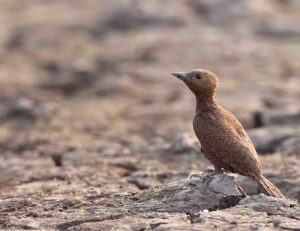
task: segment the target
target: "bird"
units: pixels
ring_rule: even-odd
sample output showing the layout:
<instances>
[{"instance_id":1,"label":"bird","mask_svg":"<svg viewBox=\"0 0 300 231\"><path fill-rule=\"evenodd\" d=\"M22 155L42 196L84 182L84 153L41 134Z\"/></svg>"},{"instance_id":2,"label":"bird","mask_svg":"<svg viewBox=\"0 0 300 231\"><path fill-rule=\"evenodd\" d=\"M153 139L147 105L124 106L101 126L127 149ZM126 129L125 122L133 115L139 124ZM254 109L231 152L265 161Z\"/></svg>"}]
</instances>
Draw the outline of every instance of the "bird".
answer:
<instances>
[{"instance_id":1,"label":"bird","mask_svg":"<svg viewBox=\"0 0 300 231\"><path fill-rule=\"evenodd\" d=\"M201 145L201 150L206 158L213 164L216 173L221 174L226 172L235 173L249 177L253 179L271 196L279 198L285 198L281 191L263 175L262 166L254 145L243 127L236 117L229 111L220 106L216 99L217 88L219 84L219 79L216 74L204 69L194 69L187 72L175 72L171 74L184 82L187 86L194 94L196 98L196 113L193 120L193 129Z\"/></svg>"}]
</instances>

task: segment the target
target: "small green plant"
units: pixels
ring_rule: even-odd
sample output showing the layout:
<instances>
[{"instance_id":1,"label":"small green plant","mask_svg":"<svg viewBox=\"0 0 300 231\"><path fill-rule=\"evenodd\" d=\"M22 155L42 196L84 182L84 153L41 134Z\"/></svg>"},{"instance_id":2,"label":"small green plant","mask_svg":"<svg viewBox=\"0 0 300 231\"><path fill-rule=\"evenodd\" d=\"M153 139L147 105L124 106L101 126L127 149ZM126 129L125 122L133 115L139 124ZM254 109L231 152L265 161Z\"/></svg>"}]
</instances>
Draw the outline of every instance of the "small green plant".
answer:
<instances>
[{"instance_id":1,"label":"small green plant","mask_svg":"<svg viewBox=\"0 0 300 231\"><path fill-rule=\"evenodd\" d=\"M241 222L248 222L250 219L249 215L245 214L242 214L240 218Z\"/></svg>"},{"instance_id":2,"label":"small green plant","mask_svg":"<svg viewBox=\"0 0 300 231\"><path fill-rule=\"evenodd\" d=\"M80 192L75 186L74 191L71 192L71 195L78 196L80 195Z\"/></svg>"},{"instance_id":3,"label":"small green plant","mask_svg":"<svg viewBox=\"0 0 300 231\"><path fill-rule=\"evenodd\" d=\"M40 196L44 199L49 195L43 191L41 191L40 194Z\"/></svg>"},{"instance_id":4,"label":"small green plant","mask_svg":"<svg viewBox=\"0 0 300 231\"><path fill-rule=\"evenodd\" d=\"M283 155L279 152L278 152L274 154L274 159L276 162L277 163L281 163L283 159L282 156Z\"/></svg>"},{"instance_id":5,"label":"small green plant","mask_svg":"<svg viewBox=\"0 0 300 231\"><path fill-rule=\"evenodd\" d=\"M128 212L128 205L123 205L122 210L124 212Z\"/></svg>"},{"instance_id":6,"label":"small green plant","mask_svg":"<svg viewBox=\"0 0 300 231\"><path fill-rule=\"evenodd\" d=\"M158 162L157 160L149 160L147 163L147 170L148 172L152 172L157 168Z\"/></svg>"},{"instance_id":7,"label":"small green plant","mask_svg":"<svg viewBox=\"0 0 300 231\"><path fill-rule=\"evenodd\" d=\"M189 215L186 214L184 219L186 223L190 224L191 222L190 218L189 220Z\"/></svg>"},{"instance_id":8,"label":"small green plant","mask_svg":"<svg viewBox=\"0 0 300 231\"><path fill-rule=\"evenodd\" d=\"M129 192L123 191L125 192L121 192L120 195L125 196L129 196L130 195Z\"/></svg>"},{"instance_id":9,"label":"small green plant","mask_svg":"<svg viewBox=\"0 0 300 231\"><path fill-rule=\"evenodd\" d=\"M83 208L79 208L76 212L77 215L83 216L87 214L87 210Z\"/></svg>"},{"instance_id":10,"label":"small green plant","mask_svg":"<svg viewBox=\"0 0 300 231\"><path fill-rule=\"evenodd\" d=\"M161 191L161 188L159 186L155 186L154 188L153 186L153 192L155 192L156 193Z\"/></svg>"},{"instance_id":11,"label":"small green plant","mask_svg":"<svg viewBox=\"0 0 300 231\"><path fill-rule=\"evenodd\" d=\"M24 192L24 189L20 187L17 187L16 191L17 193L21 193Z\"/></svg>"},{"instance_id":12,"label":"small green plant","mask_svg":"<svg viewBox=\"0 0 300 231\"><path fill-rule=\"evenodd\" d=\"M1 127L3 128L0 128L0 137L3 138L7 137L9 134L9 130L5 128Z\"/></svg>"}]
</instances>

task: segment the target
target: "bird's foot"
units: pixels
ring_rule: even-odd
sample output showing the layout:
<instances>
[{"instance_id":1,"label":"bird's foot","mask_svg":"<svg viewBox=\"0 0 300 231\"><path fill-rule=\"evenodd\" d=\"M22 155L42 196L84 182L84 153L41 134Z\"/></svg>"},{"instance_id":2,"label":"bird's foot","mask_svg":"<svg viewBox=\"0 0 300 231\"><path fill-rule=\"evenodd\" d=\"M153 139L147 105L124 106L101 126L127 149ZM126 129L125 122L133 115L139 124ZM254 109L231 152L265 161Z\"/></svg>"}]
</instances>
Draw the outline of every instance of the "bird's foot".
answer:
<instances>
[{"instance_id":1,"label":"bird's foot","mask_svg":"<svg viewBox=\"0 0 300 231\"><path fill-rule=\"evenodd\" d=\"M239 184L240 183L236 182L237 186L237 189L242 196L242 197L246 197L248 195L246 193Z\"/></svg>"},{"instance_id":2,"label":"bird's foot","mask_svg":"<svg viewBox=\"0 0 300 231\"><path fill-rule=\"evenodd\" d=\"M190 173L188 177L188 179L199 178L201 178L203 174L204 173L201 172L197 173Z\"/></svg>"},{"instance_id":3,"label":"bird's foot","mask_svg":"<svg viewBox=\"0 0 300 231\"><path fill-rule=\"evenodd\" d=\"M223 168L218 168L220 169L215 169L215 172L220 175L225 175L226 173L225 169Z\"/></svg>"}]
</instances>

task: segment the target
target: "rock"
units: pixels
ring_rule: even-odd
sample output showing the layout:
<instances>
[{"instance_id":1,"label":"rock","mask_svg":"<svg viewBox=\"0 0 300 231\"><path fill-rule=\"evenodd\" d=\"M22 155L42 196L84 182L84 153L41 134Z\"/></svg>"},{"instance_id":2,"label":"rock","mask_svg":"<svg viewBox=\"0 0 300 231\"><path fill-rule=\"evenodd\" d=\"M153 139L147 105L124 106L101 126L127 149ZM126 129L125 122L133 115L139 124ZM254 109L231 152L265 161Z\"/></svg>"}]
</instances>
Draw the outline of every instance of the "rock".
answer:
<instances>
[{"instance_id":1,"label":"rock","mask_svg":"<svg viewBox=\"0 0 300 231\"><path fill-rule=\"evenodd\" d=\"M135 171L139 170L138 165L139 163L135 160L134 159L132 160L124 161L124 160L116 162L117 163L114 163L115 166L123 168L131 172L135 172Z\"/></svg>"},{"instance_id":2,"label":"rock","mask_svg":"<svg viewBox=\"0 0 300 231\"><path fill-rule=\"evenodd\" d=\"M278 228L279 227L285 229L296 231L299 231L300 229L300 222L298 221L294 221L296 222L288 222L279 224Z\"/></svg>"},{"instance_id":3,"label":"rock","mask_svg":"<svg viewBox=\"0 0 300 231\"><path fill-rule=\"evenodd\" d=\"M71 227L66 230L71 231L88 230L92 231L93 230L120 230L129 231L134 230L138 231L147 230L158 230L165 225L169 224L173 224L175 223L180 226L185 225L187 221L184 214L170 214L162 213L158 214L152 213L146 213L142 216L134 215L122 217L120 219L112 220L106 220L99 222L91 222L83 223L77 226ZM159 216L161 218L155 218Z\"/></svg>"},{"instance_id":4,"label":"rock","mask_svg":"<svg viewBox=\"0 0 300 231\"><path fill-rule=\"evenodd\" d=\"M270 109L274 108L278 108L283 107L285 102L280 97L272 95L271 96L267 95L262 98L262 102L265 107Z\"/></svg>"},{"instance_id":5,"label":"rock","mask_svg":"<svg viewBox=\"0 0 300 231\"><path fill-rule=\"evenodd\" d=\"M2 213L15 211L21 208L26 208L24 207L32 206L33 204L33 203L30 199L24 198L19 198L15 199L1 199L0 202L1 207L0 208L0 212Z\"/></svg>"},{"instance_id":6,"label":"rock","mask_svg":"<svg viewBox=\"0 0 300 231\"><path fill-rule=\"evenodd\" d=\"M201 220L200 219L198 230L207 230L207 227L213 222L214 229L219 230L229 230L237 228L241 230L279 230L280 224L286 225L290 223L290 227L294 227L299 224L299 219L300 207L294 203L287 200L270 197L262 194L260 195L248 196L240 201L238 205L224 210L219 210L200 214Z\"/></svg>"},{"instance_id":7,"label":"rock","mask_svg":"<svg viewBox=\"0 0 300 231\"><path fill-rule=\"evenodd\" d=\"M28 138L24 138L20 139L11 138L6 141L2 148L4 150L13 152L19 154L28 151L33 151L37 149L42 146L49 144L49 141L44 139L36 139L32 140Z\"/></svg>"},{"instance_id":8,"label":"rock","mask_svg":"<svg viewBox=\"0 0 300 231\"><path fill-rule=\"evenodd\" d=\"M97 71L96 64L90 61L82 59L77 59L72 61L63 63L49 62L43 65L44 68L47 72L49 79L47 82L40 84L41 88L53 90L61 90L64 94L68 95L73 94L80 90L84 89L89 86L95 83L97 76Z\"/></svg>"},{"instance_id":9,"label":"rock","mask_svg":"<svg viewBox=\"0 0 300 231\"><path fill-rule=\"evenodd\" d=\"M101 81L100 81L96 84L95 89L94 91L95 95L100 96L105 96L110 95L119 91L121 91L123 86L121 86L123 82L116 78L106 78Z\"/></svg>"},{"instance_id":10,"label":"rock","mask_svg":"<svg viewBox=\"0 0 300 231\"><path fill-rule=\"evenodd\" d=\"M296 39L300 37L300 29L296 27L287 27L287 25L286 25L283 27L276 27L272 25L262 25L261 27L256 30L256 32L258 35L276 38L281 39L296 38Z\"/></svg>"},{"instance_id":11,"label":"rock","mask_svg":"<svg viewBox=\"0 0 300 231\"><path fill-rule=\"evenodd\" d=\"M153 178L141 177L133 177L129 179L128 180L127 182L131 184L134 184L137 188L141 190L148 189L155 186L158 182L152 179Z\"/></svg>"},{"instance_id":12,"label":"rock","mask_svg":"<svg viewBox=\"0 0 300 231\"><path fill-rule=\"evenodd\" d=\"M288 126L270 125L270 126L252 129L249 130L248 133L253 143L256 148L257 152L262 154L275 152L277 148L278 147L288 138L292 137L296 134L300 134L300 126Z\"/></svg>"},{"instance_id":13,"label":"rock","mask_svg":"<svg viewBox=\"0 0 300 231\"><path fill-rule=\"evenodd\" d=\"M25 30L19 28L18 30L13 31L6 42L5 46L7 50L11 52L11 51L15 51L20 50L27 45L26 44L27 35L25 31Z\"/></svg>"},{"instance_id":14,"label":"rock","mask_svg":"<svg viewBox=\"0 0 300 231\"><path fill-rule=\"evenodd\" d=\"M27 218L29 219L24 220L26 219L20 219L20 220L16 222L16 227L20 228L18 229L31 230L38 230L40 228L40 224L33 218Z\"/></svg>"},{"instance_id":15,"label":"rock","mask_svg":"<svg viewBox=\"0 0 300 231\"><path fill-rule=\"evenodd\" d=\"M183 153L191 151L198 151L200 150L200 146L199 142L196 137L188 133L184 133L177 135L177 136L171 145L167 150L168 152L173 153Z\"/></svg>"},{"instance_id":16,"label":"rock","mask_svg":"<svg viewBox=\"0 0 300 231\"><path fill-rule=\"evenodd\" d=\"M15 98L8 101L7 104L7 110L5 114L2 119L5 122L18 119L32 120L36 120L40 118L45 118L48 116L48 112L46 108L42 103L37 100L28 98L24 96L20 96Z\"/></svg>"},{"instance_id":17,"label":"rock","mask_svg":"<svg viewBox=\"0 0 300 231\"><path fill-rule=\"evenodd\" d=\"M51 155L52 162L53 161L55 165L55 166L60 167L64 166L63 165L63 159L61 154L55 154L57 153Z\"/></svg>"},{"instance_id":18,"label":"rock","mask_svg":"<svg viewBox=\"0 0 300 231\"><path fill-rule=\"evenodd\" d=\"M292 213L293 212L289 210L291 209L289 208L297 206L296 203L290 200L277 198L273 197L267 196L264 194L258 194L260 195L247 196L247 197L240 200L237 206L234 207L239 208L249 208L259 212L266 212L267 214L278 215L283 215L285 211L288 211L288 213ZM298 214L300 211L298 211L296 215L300 215L300 214Z\"/></svg>"},{"instance_id":19,"label":"rock","mask_svg":"<svg viewBox=\"0 0 300 231\"><path fill-rule=\"evenodd\" d=\"M283 194L288 198L295 199L299 201L300 201L300 185L299 187L300 178L295 176L295 174L290 174L290 176L285 178L281 176L279 176L269 173L265 173L266 178L267 178L280 189ZM238 183L240 184L242 188L246 193L248 195L255 195L263 192L262 188L259 186L257 182L248 177L238 175L237 178ZM297 172L297 169L295 169L294 172Z\"/></svg>"},{"instance_id":20,"label":"rock","mask_svg":"<svg viewBox=\"0 0 300 231\"><path fill-rule=\"evenodd\" d=\"M282 192L287 198L296 199L294 200L300 201L300 178L298 174L297 176L297 173L299 170L297 162L295 160L295 164L293 167L292 163L290 166L289 173L286 177L274 176L274 175L270 173L265 176L272 181Z\"/></svg>"},{"instance_id":21,"label":"rock","mask_svg":"<svg viewBox=\"0 0 300 231\"><path fill-rule=\"evenodd\" d=\"M270 117L269 122L270 124L283 125L287 126L290 125L298 125L300 122L300 113L298 112L296 113L287 113L275 116Z\"/></svg>"},{"instance_id":22,"label":"rock","mask_svg":"<svg viewBox=\"0 0 300 231\"><path fill-rule=\"evenodd\" d=\"M210 211L230 207L238 203L241 197L241 194L237 188L237 185L234 177L226 175L218 175L212 170L208 170L200 175L195 175L195 174L188 178L183 180L154 187L137 194L132 197L132 200L136 202L129 207L132 211L138 211L177 212L193 213L198 212L201 210L208 210Z\"/></svg>"},{"instance_id":23,"label":"rock","mask_svg":"<svg viewBox=\"0 0 300 231\"><path fill-rule=\"evenodd\" d=\"M252 12L251 7L249 6L247 1L231 0L216 0L210 1L204 0L206 1L200 0L202 1L196 0L190 0L189 2L193 9L211 24L220 26L228 24L250 16Z\"/></svg>"},{"instance_id":24,"label":"rock","mask_svg":"<svg viewBox=\"0 0 300 231\"><path fill-rule=\"evenodd\" d=\"M300 136L296 136L298 137L291 137L284 140L281 144L277 146L275 150L278 152L286 154L293 154L300 155Z\"/></svg>"},{"instance_id":25,"label":"rock","mask_svg":"<svg viewBox=\"0 0 300 231\"><path fill-rule=\"evenodd\" d=\"M259 193L260 191L260 187L256 181L248 177L239 175L237 176L237 180L240 185L243 189L247 195L254 195Z\"/></svg>"},{"instance_id":26,"label":"rock","mask_svg":"<svg viewBox=\"0 0 300 231\"><path fill-rule=\"evenodd\" d=\"M88 216L84 217L74 220L69 220L65 222L61 223L57 225L57 229L60 231L65 230L79 230L75 227L78 226L82 224L87 223L101 222L107 220L111 220L118 219L124 215L117 213L115 214L109 214L105 216Z\"/></svg>"},{"instance_id":27,"label":"rock","mask_svg":"<svg viewBox=\"0 0 300 231\"><path fill-rule=\"evenodd\" d=\"M111 10L108 10L101 22L97 22L96 25L91 28L91 31L94 36L98 38L104 35L113 30L121 31L125 32L134 29L139 29L147 27L170 27L179 26L183 24L183 19L177 15L175 11L168 10L164 4L152 4L148 2L144 2L132 0L126 0L121 3L117 3L117 5L112 4Z\"/></svg>"},{"instance_id":28,"label":"rock","mask_svg":"<svg viewBox=\"0 0 300 231\"><path fill-rule=\"evenodd\" d=\"M46 62L43 66L47 76L47 80L39 85L42 89L53 90L62 92L65 96L72 96L79 93L84 92L90 92L90 94L95 94L100 96L110 94L120 89L120 79L118 74L119 68L120 63L125 60L113 60L106 58L100 58L96 60L77 59L66 62L59 63L50 61Z\"/></svg>"},{"instance_id":29,"label":"rock","mask_svg":"<svg viewBox=\"0 0 300 231\"><path fill-rule=\"evenodd\" d=\"M251 127L255 128L259 128L265 126L266 123L265 118L263 113L259 111L255 111L255 113L254 111L252 115L253 119L253 126Z\"/></svg>"},{"instance_id":30,"label":"rock","mask_svg":"<svg viewBox=\"0 0 300 231\"><path fill-rule=\"evenodd\" d=\"M265 118L260 115L260 113L255 116L257 121L256 124L257 126L254 128L247 131L256 148L258 152L263 154L266 153L280 152L286 154L300 154L300 146L298 145L300 140L300 128L299 124L300 120L300 116L299 112L297 113L292 113L276 115L268 116L268 118Z\"/></svg>"}]
</instances>

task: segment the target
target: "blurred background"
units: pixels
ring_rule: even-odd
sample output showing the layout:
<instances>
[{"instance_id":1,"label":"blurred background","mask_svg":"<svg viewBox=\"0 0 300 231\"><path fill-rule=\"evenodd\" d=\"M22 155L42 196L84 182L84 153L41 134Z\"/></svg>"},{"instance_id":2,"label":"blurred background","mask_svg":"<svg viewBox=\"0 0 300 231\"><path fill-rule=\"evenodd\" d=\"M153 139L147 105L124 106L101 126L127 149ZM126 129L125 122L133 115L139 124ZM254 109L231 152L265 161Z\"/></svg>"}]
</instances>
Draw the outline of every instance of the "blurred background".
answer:
<instances>
[{"instance_id":1,"label":"blurred background","mask_svg":"<svg viewBox=\"0 0 300 231\"><path fill-rule=\"evenodd\" d=\"M300 109L300 26L300 0L189 0L185 1L133 0L110 1L106 0L29 0L21 2L16 0L1 0L0 15L1 30L0 39L0 142L1 146L0 179L1 193L3 197L35 195L45 191L49 195L63 195L67 192L75 192L85 196L91 187L110 192L124 191L129 192L148 188L157 184L185 177L192 171L201 171L209 165L200 152L191 127L195 109L195 99L183 83L168 74L174 71L185 71L195 68L209 69L220 77L218 101L237 116L249 133L262 157L266 173L288 196L299 199Z\"/></svg>"}]
</instances>

